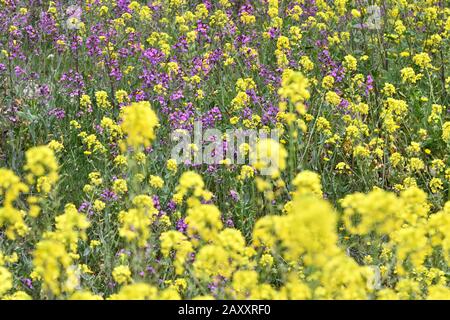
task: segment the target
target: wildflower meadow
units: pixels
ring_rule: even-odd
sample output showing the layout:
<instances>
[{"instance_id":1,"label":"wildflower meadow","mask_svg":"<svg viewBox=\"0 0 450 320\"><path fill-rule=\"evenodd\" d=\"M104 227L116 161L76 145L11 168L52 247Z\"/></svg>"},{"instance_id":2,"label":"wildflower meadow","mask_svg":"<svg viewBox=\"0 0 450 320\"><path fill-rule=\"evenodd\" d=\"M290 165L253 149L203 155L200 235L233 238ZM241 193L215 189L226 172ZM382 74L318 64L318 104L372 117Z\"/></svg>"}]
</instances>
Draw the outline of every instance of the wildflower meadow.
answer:
<instances>
[{"instance_id":1,"label":"wildflower meadow","mask_svg":"<svg viewBox=\"0 0 450 320\"><path fill-rule=\"evenodd\" d=\"M0 0L0 299L74 300L183 299L258 300L315 299L450 299L450 2L434 0L142 0Z\"/></svg>"}]
</instances>

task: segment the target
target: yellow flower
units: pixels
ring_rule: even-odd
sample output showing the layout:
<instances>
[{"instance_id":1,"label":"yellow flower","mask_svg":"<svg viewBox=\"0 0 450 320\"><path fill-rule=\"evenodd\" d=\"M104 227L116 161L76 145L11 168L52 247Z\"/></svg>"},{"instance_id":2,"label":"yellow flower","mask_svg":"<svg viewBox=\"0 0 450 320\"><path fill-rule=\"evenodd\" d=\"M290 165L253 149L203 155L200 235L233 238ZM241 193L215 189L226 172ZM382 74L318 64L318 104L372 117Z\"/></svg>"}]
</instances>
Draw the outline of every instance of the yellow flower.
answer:
<instances>
[{"instance_id":1,"label":"yellow flower","mask_svg":"<svg viewBox=\"0 0 450 320\"><path fill-rule=\"evenodd\" d=\"M107 109L111 107L111 104L108 99L108 95L106 91L97 91L96 93L95 91L95 96L97 104L100 108Z\"/></svg>"},{"instance_id":2,"label":"yellow flower","mask_svg":"<svg viewBox=\"0 0 450 320\"><path fill-rule=\"evenodd\" d=\"M28 188L25 184L21 182L20 178L15 175L12 171L4 168L0 168L0 194L3 198L3 204L6 208L12 206L13 202L19 197L20 193L24 192L28 192Z\"/></svg>"},{"instance_id":3,"label":"yellow flower","mask_svg":"<svg viewBox=\"0 0 450 320\"><path fill-rule=\"evenodd\" d=\"M129 242L136 241L140 247L145 247L150 236L150 229L149 227L154 220L158 212L158 210L154 208L152 197L145 195L138 195L133 200L133 204L136 208L132 208L127 211L121 211L118 218L120 223L119 235L124 238Z\"/></svg>"},{"instance_id":4,"label":"yellow flower","mask_svg":"<svg viewBox=\"0 0 450 320\"><path fill-rule=\"evenodd\" d=\"M59 152L63 150L64 149L64 145L61 143L55 140L51 140L48 144L47 146L51 149L56 152Z\"/></svg>"},{"instance_id":5,"label":"yellow flower","mask_svg":"<svg viewBox=\"0 0 450 320\"><path fill-rule=\"evenodd\" d=\"M99 172L92 172L88 174L88 177L91 184L97 186L101 185L103 182L103 178L102 180L101 176Z\"/></svg>"},{"instance_id":6,"label":"yellow flower","mask_svg":"<svg viewBox=\"0 0 450 320\"><path fill-rule=\"evenodd\" d=\"M435 193L436 193L444 189L443 184L441 179L437 178L432 178L430 181L429 185L432 192Z\"/></svg>"},{"instance_id":7,"label":"yellow flower","mask_svg":"<svg viewBox=\"0 0 450 320\"><path fill-rule=\"evenodd\" d=\"M8 291L12 288L12 276L10 272L4 267L0 266L0 297L1 297Z\"/></svg>"},{"instance_id":8,"label":"yellow flower","mask_svg":"<svg viewBox=\"0 0 450 320\"><path fill-rule=\"evenodd\" d=\"M222 229L223 225L221 219L221 214L219 210L213 205L206 204L202 204L189 209L188 208L187 215L185 221L188 226L188 234L192 237L197 236L203 241L207 242L216 238L218 231ZM198 242L197 239L193 240L194 244Z\"/></svg>"},{"instance_id":9,"label":"yellow flower","mask_svg":"<svg viewBox=\"0 0 450 320\"><path fill-rule=\"evenodd\" d=\"M199 278L203 280L209 280L213 276L220 275L227 278L230 277L234 269L231 265L229 261L229 256L226 250L220 246L214 245L204 245L199 251L193 264L195 275Z\"/></svg>"},{"instance_id":10,"label":"yellow flower","mask_svg":"<svg viewBox=\"0 0 450 320\"><path fill-rule=\"evenodd\" d=\"M427 299L430 300L449 300L450 298L450 290L447 286L441 285L433 285L429 287L428 288L428 295Z\"/></svg>"},{"instance_id":11,"label":"yellow flower","mask_svg":"<svg viewBox=\"0 0 450 320\"><path fill-rule=\"evenodd\" d=\"M424 170L425 166L423 161L421 159L412 157L414 158L411 158L409 163L409 167L411 171L418 172Z\"/></svg>"},{"instance_id":12,"label":"yellow flower","mask_svg":"<svg viewBox=\"0 0 450 320\"><path fill-rule=\"evenodd\" d=\"M89 109L90 106L91 108L92 103L89 95L83 94L80 99L80 103L81 107L85 109Z\"/></svg>"},{"instance_id":13,"label":"yellow flower","mask_svg":"<svg viewBox=\"0 0 450 320\"><path fill-rule=\"evenodd\" d=\"M243 165L241 168L240 175L238 176L239 180L243 180L254 177L254 173L255 171L253 167L247 165Z\"/></svg>"},{"instance_id":14,"label":"yellow flower","mask_svg":"<svg viewBox=\"0 0 450 320\"><path fill-rule=\"evenodd\" d=\"M268 175L273 178L277 178L280 174L286 167L287 152L283 146L274 140L270 139L261 139L257 144L255 150L251 152L250 157L252 165L264 175Z\"/></svg>"},{"instance_id":15,"label":"yellow flower","mask_svg":"<svg viewBox=\"0 0 450 320\"><path fill-rule=\"evenodd\" d=\"M318 131L321 132L325 132L323 133L327 135L330 136L332 135L331 129L331 126L329 122L326 118L322 117L318 117L317 119L316 126Z\"/></svg>"},{"instance_id":16,"label":"yellow flower","mask_svg":"<svg viewBox=\"0 0 450 320\"><path fill-rule=\"evenodd\" d=\"M393 167L397 167L399 163L403 160L403 158L401 154L397 152L395 152L390 156L389 160Z\"/></svg>"},{"instance_id":17,"label":"yellow flower","mask_svg":"<svg viewBox=\"0 0 450 320\"><path fill-rule=\"evenodd\" d=\"M70 296L69 300L103 300L102 296L96 295L88 291L76 291Z\"/></svg>"},{"instance_id":18,"label":"yellow flower","mask_svg":"<svg viewBox=\"0 0 450 320\"><path fill-rule=\"evenodd\" d=\"M125 166L129 163L128 162L127 158L123 155L119 155L114 158L114 164L116 164L118 166Z\"/></svg>"},{"instance_id":19,"label":"yellow flower","mask_svg":"<svg viewBox=\"0 0 450 320\"><path fill-rule=\"evenodd\" d=\"M352 16L356 18L359 18L361 16L361 12L355 9L352 9L351 12Z\"/></svg>"},{"instance_id":20,"label":"yellow flower","mask_svg":"<svg viewBox=\"0 0 450 320\"><path fill-rule=\"evenodd\" d=\"M128 266L121 265L116 267L115 267L112 272L113 279L119 284L123 284L131 282L132 280L131 276L131 272Z\"/></svg>"},{"instance_id":21,"label":"yellow flower","mask_svg":"<svg viewBox=\"0 0 450 320\"><path fill-rule=\"evenodd\" d=\"M325 100L332 105L337 106L340 104L341 100L341 98L336 92L332 91L328 91L325 96Z\"/></svg>"},{"instance_id":22,"label":"yellow flower","mask_svg":"<svg viewBox=\"0 0 450 320\"><path fill-rule=\"evenodd\" d=\"M413 84L414 84L419 80L422 78L422 74L416 74L413 68L409 67L408 67L401 69L401 73L402 81L405 82L409 82Z\"/></svg>"},{"instance_id":23,"label":"yellow flower","mask_svg":"<svg viewBox=\"0 0 450 320\"><path fill-rule=\"evenodd\" d=\"M245 10L240 16L240 19L242 23L247 24L254 24L256 20L256 17L247 13Z\"/></svg>"},{"instance_id":24,"label":"yellow flower","mask_svg":"<svg viewBox=\"0 0 450 320\"><path fill-rule=\"evenodd\" d=\"M308 56L302 56L299 61L300 65L304 68L305 71L310 71L314 69L314 64Z\"/></svg>"},{"instance_id":25,"label":"yellow flower","mask_svg":"<svg viewBox=\"0 0 450 320\"><path fill-rule=\"evenodd\" d=\"M357 59L351 55L346 55L344 58L344 62L343 64L346 69L346 70L351 71L355 71L357 68Z\"/></svg>"},{"instance_id":26,"label":"yellow flower","mask_svg":"<svg viewBox=\"0 0 450 320\"><path fill-rule=\"evenodd\" d=\"M343 173L350 172L351 170L350 166L344 162L339 162L335 167L335 171L336 169L339 173Z\"/></svg>"},{"instance_id":27,"label":"yellow flower","mask_svg":"<svg viewBox=\"0 0 450 320\"><path fill-rule=\"evenodd\" d=\"M94 201L93 206L93 207L96 212L100 212L105 209L106 206L104 202L100 200L98 200L98 199Z\"/></svg>"},{"instance_id":28,"label":"yellow flower","mask_svg":"<svg viewBox=\"0 0 450 320\"><path fill-rule=\"evenodd\" d=\"M302 73L298 72L288 69L283 71L281 87L278 91L278 93L281 97L290 101L295 107L297 111L301 114L305 113L305 108L303 102L310 98L310 94L308 90L309 85L308 78L304 77ZM280 106L280 111L285 111L284 107Z\"/></svg>"},{"instance_id":29,"label":"yellow flower","mask_svg":"<svg viewBox=\"0 0 450 320\"><path fill-rule=\"evenodd\" d=\"M414 63L423 69L432 67L431 60L431 59L427 53L419 53L421 54L416 54L413 58Z\"/></svg>"},{"instance_id":30,"label":"yellow flower","mask_svg":"<svg viewBox=\"0 0 450 320\"><path fill-rule=\"evenodd\" d=\"M298 198L298 196L311 194L315 196L322 197L322 189L320 177L319 175L313 172L309 171L303 171L297 175L293 181L293 185L297 188L295 194Z\"/></svg>"},{"instance_id":31,"label":"yellow flower","mask_svg":"<svg viewBox=\"0 0 450 320\"><path fill-rule=\"evenodd\" d=\"M126 140L128 145L136 149L142 146L145 147L149 147L151 142L154 140L155 136L154 128L158 126L158 119L155 113L151 108L150 103L146 101L132 103L130 106L122 108L121 113L122 120L121 127L123 131L127 136Z\"/></svg>"},{"instance_id":32,"label":"yellow flower","mask_svg":"<svg viewBox=\"0 0 450 320\"><path fill-rule=\"evenodd\" d=\"M107 299L114 300L153 300L158 299L158 292L156 288L147 284L143 283L137 283L135 284L130 284L122 287L118 293L112 295Z\"/></svg>"},{"instance_id":33,"label":"yellow flower","mask_svg":"<svg viewBox=\"0 0 450 320\"><path fill-rule=\"evenodd\" d=\"M346 227L350 232L358 234L365 234L372 230L379 230L380 233L385 233L387 234L397 229L401 226L401 221L397 214L397 210L399 203L394 194L389 194L382 190L375 190L366 195L359 193L349 195L342 199L340 203L344 210L344 218ZM353 219L354 216L361 216L356 223Z\"/></svg>"},{"instance_id":34,"label":"yellow flower","mask_svg":"<svg viewBox=\"0 0 450 320\"><path fill-rule=\"evenodd\" d=\"M67 252L63 243L55 240L41 240L36 246L36 248L33 254L33 262L35 275L42 280L43 288L50 291L55 295L59 295L62 289L60 285L64 282L63 278L65 273L72 263L72 259Z\"/></svg>"},{"instance_id":35,"label":"yellow flower","mask_svg":"<svg viewBox=\"0 0 450 320\"><path fill-rule=\"evenodd\" d=\"M386 82L382 90L383 93L388 96L391 96L396 93L396 89L395 86L390 83Z\"/></svg>"},{"instance_id":36,"label":"yellow flower","mask_svg":"<svg viewBox=\"0 0 450 320\"><path fill-rule=\"evenodd\" d=\"M119 194L123 194L127 192L128 190L127 184L126 180L122 179L117 179L113 182L113 186L112 188L115 193Z\"/></svg>"},{"instance_id":37,"label":"yellow flower","mask_svg":"<svg viewBox=\"0 0 450 320\"><path fill-rule=\"evenodd\" d=\"M174 173L178 172L177 171L178 166L177 165L177 161L174 159L169 159L167 162L166 166L168 170Z\"/></svg>"},{"instance_id":38,"label":"yellow flower","mask_svg":"<svg viewBox=\"0 0 450 320\"><path fill-rule=\"evenodd\" d=\"M266 253L261 256L259 263L262 267L271 267L273 264L274 260L272 255Z\"/></svg>"},{"instance_id":39,"label":"yellow flower","mask_svg":"<svg viewBox=\"0 0 450 320\"><path fill-rule=\"evenodd\" d=\"M91 240L89 244L90 248L93 249L98 246L101 245L101 242L97 240Z\"/></svg>"},{"instance_id":40,"label":"yellow flower","mask_svg":"<svg viewBox=\"0 0 450 320\"><path fill-rule=\"evenodd\" d=\"M174 250L175 254L173 262L175 269L176 273L179 275L183 273L184 269L184 265L188 258L189 254L193 252L192 244L188 240L186 236L181 233L177 231L172 230L167 232L162 233L160 237L161 245L161 252L165 257L169 257L170 253Z\"/></svg>"},{"instance_id":41,"label":"yellow flower","mask_svg":"<svg viewBox=\"0 0 450 320\"><path fill-rule=\"evenodd\" d=\"M335 81L333 77L329 75L328 75L324 77L322 81L322 87L326 89L331 89L333 86Z\"/></svg>"},{"instance_id":42,"label":"yellow flower","mask_svg":"<svg viewBox=\"0 0 450 320\"><path fill-rule=\"evenodd\" d=\"M2 297L2 300L32 300L32 298L27 294L23 291L17 291L11 294L6 295Z\"/></svg>"},{"instance_id":43,"label":"yellow flower","mask_svg":"<svg viewBox=\"0 0 450 320\"><path fill-rule=\"evenodd\" d=\"M429 117L428 118L428 122L431 123L438 123L441 119L441 115L443 110L443 106L438 104L432 104L432 111Z\"/></svg>"},{"instance_id":44,"label":"yellow flower","mask_svg":"<svg viewBox=\"0 0 450 320\"><path fill-rule=\"evenodd\" d=\"M231 286L234 291L236 298L244 299L249 296L254 289L258 286L258 272L251 270L240 270L234 273L232 282Z\"/></svg>"},{"instance_id":45,"label":"yellow flower","mask_svg":"<svg viewBox=\"0 0 450 320\"><path fill-rule=\"evenodd\" d=\"M150 185L154 188L156 188L161 189L164 185L164 181L161 177L152 175L150 177Z\"/></svg>"},{"instance_id":46,"label":"yellow flower","mask_svg":"<svg viewBox=\"0 0 450 320\"><path fill-rule=\"evenodd\" d=\"M26 153L26 162L24 169L28 171L27 178L28 183L33 184L37 183L36 186L39 192L48 193L52 190L51 189L56 183L58 179L58 164L54 154L53 150L46 146L40 146L29 149Z\"/></svg>"},{"instance_id":47,"label":"yellow flower","mask_svg":"<svg viewBox=\"0 0 450 320\"><path fill-rule=\"evenodd\" d=\"M450 143L450 121L446 122L442 125L442 138L446 143Z\"/></svg>"},{"instance_id":48,"label":"yellow flower","mask_svg":"<svg viewBox=\"0 0 450 320\"><path fill-rule=\"evenodd\" d=\"M239 91L235 97L231 102L231 106L233 110L239 110L249 104L250 100L250 98L247 93L243 91Z\"/></svg>"}]
</instances>

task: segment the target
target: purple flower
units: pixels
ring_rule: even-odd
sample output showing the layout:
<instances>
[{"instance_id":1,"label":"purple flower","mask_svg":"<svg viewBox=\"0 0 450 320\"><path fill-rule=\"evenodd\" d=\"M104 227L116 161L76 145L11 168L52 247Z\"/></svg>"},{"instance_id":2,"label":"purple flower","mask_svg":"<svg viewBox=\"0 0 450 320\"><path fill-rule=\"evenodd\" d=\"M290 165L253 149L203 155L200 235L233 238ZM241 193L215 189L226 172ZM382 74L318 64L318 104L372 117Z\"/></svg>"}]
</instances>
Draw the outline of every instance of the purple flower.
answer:
<instances>
[{"instance_id":1,"label":"purple flower","mask_svg":"<svg viewBox=\"0 0 450 320\"><path fill-rule=\"evenodd\" d=\"M91 203L87 201L83 201L81 205L79 206L78 211L78 212L82 213L86 213L89 217L93 215L94 213L94 211L92 209L92 205Z\"/></svg>"},{"instance_id":2,"label":"purple flower","mask_svg":"<svg viewBox=\"0 0 450 320\"><path fill-rule=\"evenodd\" d=\"M65 118L65 111L62 109L57 108L50 110L47 114L55 117L59 120Z\"/></svg>"},{"instance_id":3,"label":"purple flower","mask_svg":"<svg viewBox=\"0 0 450 320\"><path fill-rule=\"evenodd\" d=\"M188 226L185 221L184 218L182 218L177 221L177 227L176 225L177 231L182 232L184 233L187 229L187 225Z\"/></svg>"},{"instance_id":4,"label":"purple flower","mask_svg":"<svg viewBox=\"0 0 450 320\"><path fill-rule=\"evenodd\" d=\"M366 81L366 85L365 92L367 96L371 90L372 92L373 88L373 79L371 75L369 74L367 77Z\"/></svg>"},{"instance_id":5,"label":"purple flower","mask_svg":"<svg viewBox=\"0 0 450 320\"><path fill-rule=\"evenodd\" d=\"M202 125L207 128L210 127L214 127L214 126L218 121L222 120L222 115L220 110L218 107L214 107L202 116Z\"/></svg>"},{"instance_id":6,"label":"purple flower","mask_svg":"<svg viewBox=\"0 0 450 320\"><path fill-rule=\"evenodd\" d=\"M103 200L107 202L114 201L118 199L118 197L116 193L111 190L107 189L104 189L100 196Z\"/></svg>"},{"instance_id":7,"label":"purple flower","mask_svg":"<svg viewBox=\"0 0 450 320\"><path fill-rule=\"evenodd\" d=\"M22 278L21 280L22 284L26 286L27 288L32 289L33 289L32 280L28 278Z\"/></svg>"},{"instance_id":8,"label":"purple flower","mask_svg":"<svg viewBox=\"0 0 450 320\"><path fill-rule=\"evenodd\" d=\"M21 68L19 66L15 66L14 69L15 74L17 78L20 78L20 76L25 74L25 71Z\"/></svg>"},{"instance_id":9,"label":"purple flower","mask_svg":"<svg viewBox=\"0 0 450 320\"><path fill-rule=\"evenodd\" d=\"M149 48L151 49L148 49L143 52L143 57L145 57L152 65L156 65L163 61L165 57L164 53L163 52L159 50L154 48Z\"/></svg>"},{"instance_id":10,"label":"purple flower","mask_svg":"<svg viewBox=\"0 0 450 320\"><path fill-rule=\"evenodd\" d=\"M167 208L169 212L174 212L176 209L176 203L172 200L171 199L167 205Z\"/></svg>"},{"instance_id":11,"label":"purple flower","mask_svg":"<svg viewBox=\"0 0 450 320\"><path fill-rule=\"evenodd\" d=\"M49 12L42 11L41 14L39 24L39 30L41 30L48 35L54 34L58 32L57 31L56 23L52 16Z\"/></svg>"},{"instance_id":12,"label":"purple flower","mask_svg":"<svg viewBox=\"0 0 450 320\"><path fill-rule=\"evenodd\" d=\"M39 88L39 93L43 98L44 96L44 98L49 96L50 94L50 89L48 85L40 85Z\"/></svg>"},{"instance_id":13,"label":"purple flower","mask_svg":"<svg viewBox=\"0 0 450 320\"><path fill-rule=\"evenodd\" d=\"M339 107L346 109L347 109L349 105L349 101L343 98L342 98L340 102Z\"/></svg>"},{"instance_id":14,"label":"purple flower","mask_svg":"<svg viewBox=\"0 0 450 320\"><path fill-rule=\"evenodd\" d=\"M230 195L235 202L239 201L240 198L238 193L234 190L230 190Z\"/></svg>"},{"instance_id":15,"label":"purple flower","mask_svg":"<svg viewBox=\"0 0 450 320\"><path fill-rule=\"evenodd\" d=\"M175 92L170 96L170 98L173 102L174 101L181 99L184 97L183 92L180 90L179 90Z\"/></svg>"},{"instance_id":16,"label":"purple flower","mask_svg":"<svg viewBox=\"0 0 450 320\"><path fill-rule=\"evenodd\" d=\"M70 97L77 97L84 93L84 89L85 85L83 78L83 76L79 73L71 69L66 73L63 73L60 80L68 91Z\"/></svg>"}]
</instances>

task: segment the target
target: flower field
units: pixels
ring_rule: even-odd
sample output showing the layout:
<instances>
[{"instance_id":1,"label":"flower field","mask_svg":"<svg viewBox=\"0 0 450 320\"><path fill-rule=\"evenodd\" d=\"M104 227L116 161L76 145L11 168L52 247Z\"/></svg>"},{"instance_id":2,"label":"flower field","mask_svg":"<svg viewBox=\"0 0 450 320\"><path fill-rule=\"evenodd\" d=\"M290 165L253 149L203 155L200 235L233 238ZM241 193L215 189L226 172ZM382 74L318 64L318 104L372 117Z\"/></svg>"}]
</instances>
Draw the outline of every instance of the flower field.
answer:
<instances>
[{"instance_id":1,"label":"flower field","mask_svg":"<svg viewBox=\"0 0 450 320\"><path fill-rule=\"evenodd\" d=\"M450 7L448 1L426 0L253 0L75 0L55 1L33 0L0 0L0 299L276 299L450 299Z\"/></svg>"}]
</instances>

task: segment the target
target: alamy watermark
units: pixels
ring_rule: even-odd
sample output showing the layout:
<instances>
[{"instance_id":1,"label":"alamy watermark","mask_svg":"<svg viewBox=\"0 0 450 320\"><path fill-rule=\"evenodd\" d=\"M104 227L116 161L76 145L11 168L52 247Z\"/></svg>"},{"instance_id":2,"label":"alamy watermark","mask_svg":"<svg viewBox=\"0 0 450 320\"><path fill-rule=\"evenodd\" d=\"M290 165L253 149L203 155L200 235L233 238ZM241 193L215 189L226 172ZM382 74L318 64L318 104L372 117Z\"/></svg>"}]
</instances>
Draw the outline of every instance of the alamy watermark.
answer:
<instances>
[{"instance_id":1,"label":"alamy watermark","mask_svg":"<svg viewBox=\"0 0 450 320\"><path fill-rule=\"evenodd\" d=\"M381 7L375 4L371 5L368 4L368 1L362 1L361 5L365 5L365 18L363 24L359 23L353 26L355 28L361 29L376 30L380 30L382 26L382 12Z\"/></svg>"},{"instance_id":2,"label":"alamy watermark","mask_svg":"<svg viewBox=\"0 0 450 320\"><path fill-rule=\"evenodd\" d=\"M223 131L213 128L204 129L201 121L196 121L193 126L193 130L177 129L171 133L171 141L175 144L171 150L171 158L176 160L177 162L192 165L198 165L205 164L209 165L228 164L236 164L240 165L247 164L252 165L256 162L262 160L265 164L264 168L260 169L260 175L269 175L277 169L279 156L279 148L268 148L260 147L259 149L257 144L271 139L271 146L279 143L279 132L275 129L271 130L243 129L230 129Z\"/></svg>"}]
</instances>

